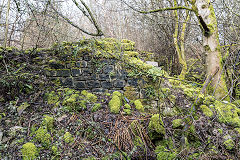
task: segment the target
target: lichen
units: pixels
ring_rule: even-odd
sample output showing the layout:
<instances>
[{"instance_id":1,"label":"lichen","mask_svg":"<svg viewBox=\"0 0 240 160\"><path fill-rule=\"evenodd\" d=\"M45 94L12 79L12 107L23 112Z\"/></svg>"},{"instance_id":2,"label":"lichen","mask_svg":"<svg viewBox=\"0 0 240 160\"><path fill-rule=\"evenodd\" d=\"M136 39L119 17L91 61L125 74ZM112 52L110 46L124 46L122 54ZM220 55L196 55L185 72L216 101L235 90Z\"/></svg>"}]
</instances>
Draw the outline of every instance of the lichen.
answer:
<instances>
[{"instance_id":1,"label":"lichen","mask_svg":"<svg viewBox=\"0 0 240 160\"><path fill-rule=\"evenodd\" d=\"M36 134L34 138L36 140L42 144L44 146L42 147L48 148L49 148L49 147L51 143L51 136L48 132L46 128L42 127L41 127L34 133Z\"/></svg>"},{"instance_id":2,"label":"lichen","mask_svg":"<svg viewBox=\"0 0 240 160\"><path fill-rule=\"evenodd\" d=\"M161 116L158 114L154 114L151 118L148 126L149 134L151 139L159 138L165 135L165 130L163 122Z\"/></svg>"},{"instance_id":3,"label":"lichen","mask_svg":"<svg viewBox=\"0 0 240 160\"><path fill-rule=\"evenodd\" d=\"M23 145L21 150L22 154L22 156L23 160L33 160L37 158L38 153L37 148L34 143L29 142Z\"/></svg>"},{"instance_id":4,"label":"lichen","mask_svg":"<svg viewBox=\"0 0 240 160\"><path fill-rule=\"evenodd\" d=\"M142 104L140 100L135 100L134 103L135 106L138 111L143 112L144 112L144 106Z\"/></svg>"},{"instance_id":5,"label":"lichen","mask_svg":"<svg viewBox=\"0 0 240 160\"><path fill-rule=\"evenodd\" d=\"M64 141L69 144L69 143L73 143L74 141L74 137L70 134L72 133L66 132L64 135Z\"/></svg>"},{"instance_id":6,"label":"lichen","mask_svg":"<svg viewBox=\"0 0 240 160\"><path fill-rule=\"evenodd\" d=\"M214 106L215 110L217 111L218 117L219 122L220 122L231 125L235 127L240 127L240 120L238 114L240 111L240 109L239 109L234 105L233 104L219 101L215 101Z\"/></svg>"},{"instance_id":7,"label":"lichen","mask_svg":"<svg viewBox=\"0 0 240 160\"><path fill-rule=\"evenodd\" d=\"M209 107L205 105L201 105L200 108L205 116L210 117L214 116L213 115L213 112L212 111Z\"/></svg>"},{"instance_id":8,"label":"lichen","mask_svg":"<svg viewBox=\"0 0 240 160\"><path fill-rule=\"evenodd\" d=\"M178 128L182 128L183 126L183 120L181 119L176 119L172 121L172 126L174 129Z\"/></svg>"}]
</instances>

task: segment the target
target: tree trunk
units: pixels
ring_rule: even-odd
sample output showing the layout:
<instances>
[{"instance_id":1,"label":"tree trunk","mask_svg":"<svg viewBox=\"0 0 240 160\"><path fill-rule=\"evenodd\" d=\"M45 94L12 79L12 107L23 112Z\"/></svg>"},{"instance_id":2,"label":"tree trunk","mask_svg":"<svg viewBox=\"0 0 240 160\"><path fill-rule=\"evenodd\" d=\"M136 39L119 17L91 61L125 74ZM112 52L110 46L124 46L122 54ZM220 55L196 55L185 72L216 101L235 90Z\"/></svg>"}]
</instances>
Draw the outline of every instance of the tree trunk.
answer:
<instances>
[{"instance_id":1,"label":"tree trunk","mask_svg":"<svg viewBox=\"0 0 240 160\"><path fill-rule=\"evenodd\" d=\"M195 4L194 4L196 8L195 13L198 17L201 28L203 31L203 45L205 50L206 56L207 76L212 76L212 80L211 85L214 90L213 91L214 94L216 98L220 99L227 98L228 100L226 83L222 71L220 46L219 39L218 35L217 22L214 10L212 5L209 0L192 0L196 2Z\"/></svg>"}]
</instances>

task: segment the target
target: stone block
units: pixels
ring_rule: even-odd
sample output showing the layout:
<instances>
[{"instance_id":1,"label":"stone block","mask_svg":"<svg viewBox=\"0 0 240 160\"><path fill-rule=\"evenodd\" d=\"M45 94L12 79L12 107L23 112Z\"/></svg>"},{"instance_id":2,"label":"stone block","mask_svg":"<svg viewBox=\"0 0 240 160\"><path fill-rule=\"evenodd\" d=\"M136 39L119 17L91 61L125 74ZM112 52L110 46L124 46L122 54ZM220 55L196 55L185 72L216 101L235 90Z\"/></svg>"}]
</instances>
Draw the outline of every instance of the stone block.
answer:
<instances>
[{"instance_id":1,"label":"stone block","mask_svg":"<svg viewBox=\"0 0 240 160\"><path fill-rule=\"evenodd\" d=\"M58 71L57 69L57 73L56 76L61 77L70 77L71 75L70 70L68 69L59 69Z\"/></svg>"},{"instance_id":2,"label":"stone block","mask_svg":"<svg viewBox=\"0 0 240 160\"><path fill-rule=\"evenodd\" d=\"M83 70L82 68L82 74L84 75L88 75L92 73L92 69L88 68L84 68Z\"/></svg>"},{"instance_id":3,"label":"stone block","mask_svg":"<svg viewBox=\"0 0 240 160\"><path fill-rule=\"evenodd\" d=\"M85 89L86 88L86 84L85 81L79 81L75 82L75 88L78 89Z\"/></svg>"},{"instance_id":4,"label":"stone block","mask_svg":"<svg viewBox=\"0 0 240 160\"><path fill-rule=\"evenodd\" d=\"M82 75L78 77L74 77L74 81L83 81L87 80L88 77L86 76L82 76Z\"/></svg>"},{"instance_id":5,"label":"stone block","mask_svg":"<svg viewBox=\"0 0 240 160\"><path fill-rule=\"evenodd\" d=\"M107 74L113 71L114 70L114 66L112 65L108 65L103 68L103 73Z\"/></svg>"},{"instance_id":6,"label":"stone block","mask_svg":"<svg viewBox=\"0 0 240 160\"><path fill-rule=\"evenodd\" d=\"M73 82L72 78L60 78L60 82L62 86L72 87L73 86Z\"/></svg>"},{"instance_id":7,"label":"stone block","mask_svg":"<svg viewBox=\"0 0 240 160\"><path fill-rule=\"evenodd\" d=\"M117 80L115 81L114 82L114 87L119 88L123 88L124 87L126 83L125 84L125 80Z\"/></svg>"},{"instance_id":8,"label":"stone block","mask_svg":"<svg viewBox=\"0 0 240 160\"><path fill-rule=\"evenodd\" d=\"M99 88L95 88L91 90L93 91L91 92L103 93L107 91L107 89Z\"/></svg>"},{"instance_id":9,"label":"stone block","mask_svg":"<svg viewBox=\"0 0 240 160\"><path fill-rule=\"evenodd\" d=\"M146 61L146 64L149 64L155 67L158 67L158 62L150 61Z\"/></svg>"},{"instance_id":10,"label":"stone block","mask_svg":"<svg viewBox=\"0 0 240 160\"><path fill-rule=\"evenodd\" d=\"M47 69L45 70L44 71L45 75L49 77L53 77L57 76L57 71L55 70L51 70Z\"/></svg>"},{"instance_id":11,"label":"stone block","mask_svg":"<svg viewBox=\"0 0 240 160\"><path fill-rule=\"evenodd\" d=\"M82 75L81 74L81 70L79 69L74 69L70 70L72 71L72 76L75 77Z\"/></svg>"},{"instance_id":12,"label":"stone block","mask_svg":"<svg viewBox=\"0 0 240 160\"><path fill-rule=\"evenodd\" d=\"M86 77L86 80L97 80L98 78L99 77L95 74L91 74L91 75Z\"/></svg>"},{"instance_id":13,"label":"stone block","mask_svg":"<svg viewBox=\"0 0 240 160\"><path fill-rule=\"evenodd\" d=\"M107 81L105 81L101 82L101 84L102 88L109 89L110 89L114 86L113 85L112 83Z\"/></svg>"},{"instance_id":14,"label":"stone block","mask_svg":"<svg viewBox=\"0 0 240 160\"><path fill-rule=\"evenodd\" d=\"M138 85L138 79L134 78L135 79L128 79L128 81L127 81L130 86L132 86L137 87Z\"/></svg>"},{"instance_id":15,"label":"stone block","mask_svg":"<svg viewBox=\"0 0 240 160\"><path fill-rule=\"evenodd\" d=\"M76 63L76 67L82 68L86 68L88 65L87 61L79 61L77 62Z\"/></svg>"},{"instance_id":16,"label":"stone block","mask_svg":"<svg viewBox=\"0 0 240 160\"><path fill-rule=\"evenodd\" d=\"M107 74L99 74L99 80L110 80L109 75Z\"/></svg>"},{"instance_id":17,"label":"stone block","mask_svg":"<svg viewBox=\"0 0 240 160\"><path fill-rule=\"evenodd\" d=\"M49 67L53 69L64 69L66 67L64 65L56 62L53 62L49 64Z\"/></svg>"},{"instance_id":18,"label":"stone block","mask_svg":"<svg viewBox=\"0 0 240 160\"><path fill-rule=\"evenodd\" d=\"M89 89L96 88L100 88L101 86L99 81L89 80L91 81L88 81L86 82L87 86L87 88L91 88Z\"/></svg>"}]
</instances>

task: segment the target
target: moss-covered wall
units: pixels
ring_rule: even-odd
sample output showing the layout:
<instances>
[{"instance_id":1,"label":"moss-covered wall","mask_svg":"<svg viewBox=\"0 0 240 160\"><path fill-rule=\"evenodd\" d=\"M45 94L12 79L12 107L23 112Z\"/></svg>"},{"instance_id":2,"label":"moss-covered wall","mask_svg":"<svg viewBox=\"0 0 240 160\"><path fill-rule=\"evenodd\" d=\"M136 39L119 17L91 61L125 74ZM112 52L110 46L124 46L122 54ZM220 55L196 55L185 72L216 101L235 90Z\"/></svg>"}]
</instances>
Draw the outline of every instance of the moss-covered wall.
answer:
<instances>
[{"instance_id":1,"label":"moss-covered wall","mask_svg":"<svg viewBox=\"0 0 240 160\"><path fill-rule=\"evenodd\" d=\"M142 86L139 85L139 82L144 83L144 81L135 77L142 77L139 74L139 69L147 71L153 68L154 63L148 64L143 61L141 55L134 49L134 42L127 40L122 40L120 41L115 39L107 38L108 39L94 40L96 39L81 40L78 42L63 42L59 44L55 44L51 49L43 49L37 48L25 50L21 50L14 48L1 48L0 53L2 59L16 66L19 65L20 69L24 63L32 63L32 65L38 66L39 72L50 80L54 82L54 84L79 90L88 90L92 92L112 92L116 90L120 90L123 91L130 86L130 88L138 93L133 95L135 98L144 97L139 92ZM25 56L29 58L29 62L16 61L13 59L19 59L16 57L23 57Z\"/></svg>"}]
</instances>

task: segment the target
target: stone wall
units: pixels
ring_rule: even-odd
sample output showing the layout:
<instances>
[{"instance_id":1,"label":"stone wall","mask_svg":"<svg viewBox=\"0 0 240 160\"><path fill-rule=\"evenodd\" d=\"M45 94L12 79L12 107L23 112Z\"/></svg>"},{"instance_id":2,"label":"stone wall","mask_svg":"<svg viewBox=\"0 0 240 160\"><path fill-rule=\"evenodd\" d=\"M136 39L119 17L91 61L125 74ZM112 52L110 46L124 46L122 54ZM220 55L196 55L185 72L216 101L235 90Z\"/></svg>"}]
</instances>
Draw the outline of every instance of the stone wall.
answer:
<instances>
[{"instance_id":1,"label":"stone wall","mask_svg":"<svg viewBox=\"0 0 240 160\"><path fill-rule=\"evenodd\" d=\"M53 80L59 80L62 86L72 88L79 90L88 90L92 92L111 92L117 90L122 90L123 92L125 86L131 86L138 89L138 83L139 79L128 76L128 72L123 68L118 60L112 58L110 59L105 58L97 59L92 58L91 53L86 53L81 57L80 57L74 61L64 62L60 62L56 60L50 60L47 68L45 72L48 77Z\"/></svg>"}]
</instances>

